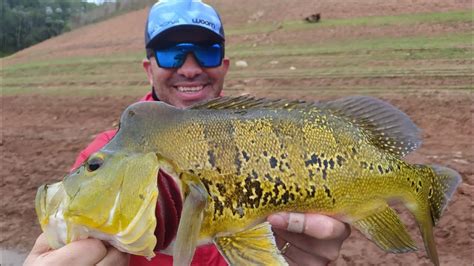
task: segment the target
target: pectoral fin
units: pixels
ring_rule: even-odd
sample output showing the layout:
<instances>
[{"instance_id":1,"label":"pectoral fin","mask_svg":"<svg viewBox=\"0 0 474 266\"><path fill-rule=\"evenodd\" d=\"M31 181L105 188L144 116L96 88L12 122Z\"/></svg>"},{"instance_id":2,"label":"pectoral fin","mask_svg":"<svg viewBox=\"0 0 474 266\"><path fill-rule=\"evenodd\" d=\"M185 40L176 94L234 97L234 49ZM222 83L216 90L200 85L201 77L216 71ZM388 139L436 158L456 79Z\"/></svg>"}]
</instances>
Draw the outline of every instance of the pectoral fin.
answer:
<instances>
[{"instance_id":1,"label":"pectoral fin","mask_svg":"<svg viewBox=\"0 0 474 266\"><path fill-rule=\"evenodd\" d=\"M288 265L276 245L270 223L266 222L247 230L236 233L232 235L220 236L215 238L214 242L224 257L230 265Z\"/></svg>"},{"instance_id":2,"label":"pectoral fin","mask_svg":"<svg viewBox=\"0 0 474 266\"><path fill-rule=\"evenodd\" d=\"M388 252L397 253L403 253L417 250L416 244L414 242L408 234L405 227L399 218L396 212L388 206L382 209L382 210L357 221L352 224L368 238L375 242L380 248Z\"/></svg>"},{"instance_id":3,"label":"pectoral fin","mask_svg":"<svg viewBox=\"0 0 474 266\"><path fill-rule=\"evenodd\" d=\"M184 174L181 178L186 186L188 191L186 198L184 202L181 217L178 228L175 245L174 244L173 256L174 260L173 265L177 266L190 265L192 259L195 251L198 239L203 218L203 212L206 206L208 194L203 184L195 177L188 174Z\"/></svg>"}]
</instances>

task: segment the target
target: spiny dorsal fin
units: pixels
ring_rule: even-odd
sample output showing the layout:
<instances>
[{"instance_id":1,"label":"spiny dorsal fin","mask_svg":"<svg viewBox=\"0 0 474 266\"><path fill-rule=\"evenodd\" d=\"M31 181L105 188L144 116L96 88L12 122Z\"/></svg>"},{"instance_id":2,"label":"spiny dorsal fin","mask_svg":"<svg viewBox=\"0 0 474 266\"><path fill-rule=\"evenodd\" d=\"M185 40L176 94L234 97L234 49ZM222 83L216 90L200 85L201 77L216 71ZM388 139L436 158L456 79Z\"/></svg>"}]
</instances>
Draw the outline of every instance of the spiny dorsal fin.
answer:
<instances>
[{"instance_id":1,"label":"spiny dorsal fin","mask_svg":"<svg viewBox=\"0 0 474 266\"><path fill-rule=\"evenodd\" d=\"M325 109L338 116L345 117L351 122L367 131L373 143L377 146L383 149L399 156L403 156L416 149L421 145L420 131L407 115L388 103L372 97L364 96L353 96L327 102L309 102L294 100L256 98L246 95L235 97L221 97L191 106L190 109L212 109L216 110L223 109L284 109L288 110L297 109L307 109L314 108Z\"/></svg>"},{"instance_id":2,"label":"spiny dorsal fin","mask_svg":"<svg viewBox=\"0 0 474 266\"><path fill-rule=\"evenodd\" d=\"M217 110L224 109L288 109L302 109L307 108L314 105L314 103L297 100L273 99L257 98L247 95L241 95L243 96L231 97L221 97L202 102L189 107L189 109L213 109Z\"/></svg>"},{"instance_id":3,"label":"spiny dorsal fin","mask_svg":"<svg viewBox=\"0 0 474 266\"><path fill-rule=\"evenodd\" d=\"M370 132L370 138L375 145L385 150L400 156L404 156L410 152L417 149L421 144L420 131L407 115L388 103L372 97L364 96L353 96L319 104L323 108L327 108L334 114L348 118L351 122Z\"/></svg>"}]
</instances>

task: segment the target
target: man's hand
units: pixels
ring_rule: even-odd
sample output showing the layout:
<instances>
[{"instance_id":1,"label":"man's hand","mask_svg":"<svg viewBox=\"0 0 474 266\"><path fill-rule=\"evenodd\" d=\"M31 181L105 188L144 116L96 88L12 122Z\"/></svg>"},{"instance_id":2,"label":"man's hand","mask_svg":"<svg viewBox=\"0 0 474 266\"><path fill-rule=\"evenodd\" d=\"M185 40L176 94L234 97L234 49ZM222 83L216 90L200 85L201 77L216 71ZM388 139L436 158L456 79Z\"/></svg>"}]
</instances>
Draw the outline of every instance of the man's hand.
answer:
<instances>
[{"instance_id":1,"label":"man's hand","mask_svg":"<svg viewBox=\"0 0 474 266\"><path fill-rule=\"evenodd\" d=\"M87 239L76 241L56 250L52 250L49 246L45 235L41 234L36 241L34 246L25 261L24 266L62 265L72 266L87 265L95 265L104 266L108 265L119 266L124 266L128 265L129 255L121 252L111 246L107 247L100 240L94 239Z\"/></svg>"},{"instance_id":2,"label":"man's hand","mask_svg":"<svg viewBox=\"0 0 474 266\"><path fill-rule=\"evenodd\" d=\"M350 234L350 229L349 225L330 217L319 214L309 213L305 214L299 213L279 213L269 216L267 219L272 225L276 238L277 247L282 251L284 257L290 265L326 265L330 262L336 260L338 256L343 242Z\"/></svg>"}]
</instances>

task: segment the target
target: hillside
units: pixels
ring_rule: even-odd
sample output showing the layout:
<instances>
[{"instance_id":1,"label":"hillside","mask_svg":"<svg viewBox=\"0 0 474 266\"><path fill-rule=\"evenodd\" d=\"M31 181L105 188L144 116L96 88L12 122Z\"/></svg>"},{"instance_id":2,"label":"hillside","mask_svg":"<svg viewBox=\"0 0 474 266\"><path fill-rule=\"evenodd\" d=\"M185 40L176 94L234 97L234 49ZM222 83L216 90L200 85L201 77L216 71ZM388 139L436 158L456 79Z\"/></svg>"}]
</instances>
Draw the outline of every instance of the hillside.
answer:
<instances>
[{"instance_id":1,"label":"hillside","mask_svg":"<svg viewBox=\"0 0 474 266\"><path fill-rule=\"evenodd\" d=\"M237 29L258 27L264 24L277 26L285 21L300 21L305 17L315 13L322 13L322 23L328 19L347 19L359 17L378 16L384 16L419 13L441 12L466 9L470 8L470 1L462 0L437 1L427 0L414 1L410 0L395 0L381 1L377 0L351 1L338 0L332 1L298 0L276 1L261 1L243 0L236 2L228 0L224 1L207 1L217 8L221 14L227 33L229 45L237 45L253 40L264 42L269 37L279 38L274 41L284 41L289 39L287 35L273 32L268 36L268 32L247 34L233 34L232 30ZM4 63L7 65L25 62L48 60L57 58L112 55L142 52L144 43L143 38L144 27L148 9L138 10L102 22L90 25L48 40L19 52L6 59ZM330 33L316 30L307 41L316 42L323 38L329 38L336 39L347 34L363 36L364 32L350 32L346 29L332 29Z\"/></svg>"}]
</instances>

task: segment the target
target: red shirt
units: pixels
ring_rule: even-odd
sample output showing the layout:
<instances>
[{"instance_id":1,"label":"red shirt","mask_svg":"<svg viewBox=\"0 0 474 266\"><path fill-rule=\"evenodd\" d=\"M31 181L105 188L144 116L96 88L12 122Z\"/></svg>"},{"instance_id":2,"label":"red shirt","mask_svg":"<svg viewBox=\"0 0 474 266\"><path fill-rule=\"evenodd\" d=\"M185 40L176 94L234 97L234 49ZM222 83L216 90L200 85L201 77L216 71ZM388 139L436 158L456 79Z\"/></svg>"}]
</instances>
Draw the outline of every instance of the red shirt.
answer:
<instances>
[{"instance_id":1,"label":"red shirt","mask_svg":"<svg viewBox=\"0 0 474 266\"><path fill-rule=\"evenodd\" d=\"M202 246L197 248L194 256L191 265L196 266L206 265L219 266L226 266L227 264L224 258L220 254L216 247L212 244L210 245ZM90 155L98 151L110 141L117 131L116 129L103 132L97 135L95 139L82 151L79 154L72 168L74 169L81 165ZM129 266L145 266L172 265L173 261L172 256L162 254L157 252L155 257L153 257L149 262L145 257L132 255L131 254ZM154 101L151 91L139 101Z\"/></svg>"}]
</instances>

